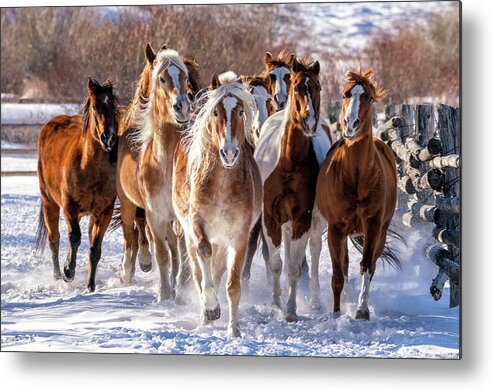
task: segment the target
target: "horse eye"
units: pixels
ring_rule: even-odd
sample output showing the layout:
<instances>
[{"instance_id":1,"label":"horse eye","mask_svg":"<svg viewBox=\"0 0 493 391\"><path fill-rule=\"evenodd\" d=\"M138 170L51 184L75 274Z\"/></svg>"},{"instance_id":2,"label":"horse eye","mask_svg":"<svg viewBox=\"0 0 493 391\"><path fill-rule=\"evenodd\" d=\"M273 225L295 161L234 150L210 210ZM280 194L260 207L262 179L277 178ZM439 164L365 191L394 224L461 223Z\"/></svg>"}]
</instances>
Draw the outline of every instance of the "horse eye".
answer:
<instances>
[{"instance_id":1,"label":"horse eye","mask_svg":"<svg viewBox=\"0 0 493 391\"><path fill-rule=\"evenodd\" d=\"M242 116L244 115L244 111L242 110L240 110L239 115Z\"/></svg>"},{"instance_id":2,"label":"horse eye","mask_svg":"<svg viewBox=\"0 0 493 391\"><path fill-rule=\"evenodd\" d=\"M214 110L214 113L213 113L215 117L219 117L217 116L219 115L217 110Z\"/></svg>"},{"instance_id":3,"label":"horse eye","mask_svg":"<svg viewBox=\"0 0 493 391\"><path fill-rule=\"evenodd\" d=\"M294 90L296 93L299 93L299 88L297 87L295 87Z\"/></svg>"},{"instance_id":4,"label":"horse eye","mask_svg":"<svg viewBox=\"0 0 493 391\"><path fill-rule=\"evenodd\" d=\"M165 80L164 76L160 76L160 82L163 84L167 83L166 82L166 78Z\"/></svg>"}]
</instances>

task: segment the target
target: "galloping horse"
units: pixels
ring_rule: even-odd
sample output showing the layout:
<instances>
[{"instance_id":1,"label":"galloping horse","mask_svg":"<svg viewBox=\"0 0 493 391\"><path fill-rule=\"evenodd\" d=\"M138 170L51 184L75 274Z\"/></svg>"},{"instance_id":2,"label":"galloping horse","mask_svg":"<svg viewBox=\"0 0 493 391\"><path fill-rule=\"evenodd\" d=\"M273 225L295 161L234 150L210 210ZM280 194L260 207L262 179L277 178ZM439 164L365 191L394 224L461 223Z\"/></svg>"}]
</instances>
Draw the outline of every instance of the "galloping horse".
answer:
<instances>
[{"instance_id":1,"label":"galloping horse","mask_svg":"<svg viewBox=\"0 0 493 391\"><path fill-rule=\"evenodd\" d=\"M149 82L140 84L149 86L148 96L140 96L135 106L128 113L133 117L125 119L118 151L117 178L117 190L121 205L121 217L124 235L124 257L122 271L122 281L129 282L132 276L132 262L131 251L134 234L134 220L137 208L144 209L146 219L152 239L154 256L159 267L160 281L158 300L165 300L171 298L173 294L170 279L170 263L167 239L174 216L171 201L172 165L174 150L190 117L189 87L188 70L182 58L176 51L162 47L156 54L146 46L146 56ZM147 74L144 69L143 78Z\"/></svg>"},{"instance_id":2,"label":"galloping horse","mask_svg":"<svg viewBox=\"0 0 493 391\"><path fill-rule=\"evenodd\" d=\"M274 278L273 293L273 304L281 308L280 295L280 278L282 267L280 252L281 241L284 242L289 281L289 294L286 319L290 321L296 321L296 293L300 270L308 239L311 239L312 260L311 297L313 306L318 306L318 264L320 252L323 220L314 206L316 185L319 167L330 147L325 132L319 130L320 88L319 76L320 66L318 61L311 64L304 60L294 59L292 63L291 81L286 108L270 117L263 126L254 156L259 166L264 187L263 220L263 232L268 244L270 268Z\"/></svg>"},{"instance_id":3,"label":"galloping horse","mask_svg":"<svg viewBox=\"0 0 493 391\"><path fill-rule=\"evenodd\" d=\"M265 70L262 72L261 76L268 82L270 95L273 96L276 112L284 109L287 103L291 80L290 77L292 63L295 56L293 53L287 55L283 49L278 55L277 59L274 59L270 52L266 52L264 59Z\"/></svg>"},{"instance_id":4,"label":"galloping horse","mask_svg":"<svg viewBox=\"0 0 493 391\"><path fill-rule=\"evenodd\" d=\"M179 221L184 230L189 257L192 261L194 279L199 293L203 322L214 321L220 317L220 308L217 296L217 290L224 272L228 267L227 292L229 307L229 315L228 336L239 337L238 308L241 291L240 275L243 267L247 245L247 233L259 218L262 199L262 188L259 171L248 146L252 123L253 97L232 71L219 76L213 75L210 89L205 95L205 101L187 135L180 143L175 151L173 182L173 205Z\"/></svg>"},{"instance_id":5,"label":"galloping horse","mask_svg":"<svg viewBox=\"0 0 493 391\"><path fill-rule=\"evenodd\" d=\"M67 223L70 247L63 271L63 279L67 282L74 280L77 251L81 241L81 233L79 223L81 216L90 215L89 226L90 245L88 282L87 287L90 292L95 291L95 278L97 265L101 257L102 240L111 219L116 195L116 147L118 124L118 113L117 100L110 81L102 85L89 77L88 86L88 94L85 101L83 115L71 116L61 115L53 118L41 129L38 148L38 175L42 202L36 238L36 248L43 249L48 236L51 253L54 277L59 280L62 275L59 266L59 214L62 207Z\"/></svg>"},{"instance_id":6,"label":"galloping horse","mask_svg":"<svg viewBox=\"0 0 493 391\"><path fill-rule=\"evenodd\" d=\"M343 93L344 99L340 118L343 125L343 138L336 142L331 149L319 174L316 196L318 205L322 214L328 221L328 243L332 260L332 287L334 298L333 310L336 315L340 312L340 297L348 271L349 260L346 237L360 234L364 235L363 256L360 265L362 283L356 315L357 319L370 319L368 300L371 279L375 272L376 262L384 249L387 231L395 209L397 186L395 159L391 150L383 141L372 137L372 103L385 95L384 91L377 86L373 79L374 75L372 69L358 72L349 71L346 76L348 82Z\"/></svg>"}]
</instances>

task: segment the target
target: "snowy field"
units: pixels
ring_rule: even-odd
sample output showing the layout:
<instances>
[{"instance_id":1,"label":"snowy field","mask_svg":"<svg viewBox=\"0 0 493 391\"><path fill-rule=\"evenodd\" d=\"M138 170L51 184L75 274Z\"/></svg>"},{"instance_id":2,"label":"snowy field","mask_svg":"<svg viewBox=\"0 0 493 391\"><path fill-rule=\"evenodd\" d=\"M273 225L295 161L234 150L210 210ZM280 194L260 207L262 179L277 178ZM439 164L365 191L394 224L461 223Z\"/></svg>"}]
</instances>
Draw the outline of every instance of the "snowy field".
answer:
<instances>
[{"instance_id":1,"label":"snowy field","mask_svg":"<svg viewBox=\"0 0 493 391\"><path fill-rule=\"evenodd\" d=\"M428 292L429 283L437 271L420 253L420 236L410 234L402 272L379 266L371 287L370 306L372 318L370 322L355 320L354 315L360 282L358 277L359 257L355 250L351 252L350 280L351 284L349 299L343 307L344 314L336 319L331 318L332 295L330 284L331 271L327 248L324 243L320 274L322 309L316 312L308 306L308 288L303 286L298 297L300 322L288 324L280 313L270 307L270 290L266 282L263 261L254 259L251 282L243 287L239 318L243 339L233 340L227 338L227 304L224 286L219 292L223 316L213 325L201 326L199 322L199 309L195 291L191 292L193 302L188 306L176 306L171 302L157 303L155 294L158 280L155 264L151 273L145 274L137 269L133 286L123 286L119 279L122 244L121 230L105 236L102 259L98 268L96 292L90 294L85 290L87 270L87 220L82 223L83 241L78 253L76 279L70 284L53 281L48 248L43 256L36 256L32 252L40 198L36 177L3 177L1 185L1 350L92 352L120 352L180 354L359 357L411 357L456 359L459 355L459 310L448 308L448 289L439 302L434 302ZM66 223L61 219L61 264L67 251Z\"/></svg>"}]
</instances>

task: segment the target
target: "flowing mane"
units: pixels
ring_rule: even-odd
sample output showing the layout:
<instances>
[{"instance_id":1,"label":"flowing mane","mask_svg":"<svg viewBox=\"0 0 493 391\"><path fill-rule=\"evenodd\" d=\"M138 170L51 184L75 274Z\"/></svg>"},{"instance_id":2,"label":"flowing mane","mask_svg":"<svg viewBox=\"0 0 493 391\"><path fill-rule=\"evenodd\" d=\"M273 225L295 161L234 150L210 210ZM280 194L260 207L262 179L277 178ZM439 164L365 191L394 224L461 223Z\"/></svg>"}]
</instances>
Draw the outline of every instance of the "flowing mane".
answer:
<instances>
[{"instance_id":1,"label":"flowing mane","mask_svg":"<svg viewBox=\"0 0 493 391\"><path fill-rule=\"evenodd\" d=\"M347 71L345 77L349 84L344 91L348 91L357 84L361 84L368 87L369 91L371 91L372 97L375 101L382 99L387 93L387 91L379 87L374 80L374 73L373 69L368 69L364 71L361 68L357 71L353 71L351 70Z\"/></svg>"},{"instance_id":2,"label":"flowing mane","mask_svg":"<svg viewBox=\"0 0 493 391\"><path fill-rule=\"evenodd\" d=\"M149 81L150 85L149 97L143 96L142 91L145 85L146 81L141 79L140 85L131 106L132 108L126 115L132 115L132 127L134 131L128 135L134 150L139 152L142 151L152 138L154 133L154 109L154 101L156 82L159 74L167 69L171 66L175 66L188 76L188 68L176 50L166 49L157 53L152 69L151 77ZM146 73L151 71L146 69L151 67L147 65L141 76L150 76Z\"/></svg>"},{"instance_id":3,"label":"flowing mane","mask_svg":"<svg viewBox=\"0 0 493 391\"><path fill-rule=\"evenodd\" d=\"M186 130L184 141L186 143L188 155L187 172L193 183L196 178L198 171L207 172L211 167L212 159L208 152L212 144L212 133L210 127L210 119L213 111L217 104L228 95L235 97L243 102L245 117L244 130L246 142L250 143L250 134L253 118L253 110L255 106L254 99L245 86L234 72L229 71L219 75L220 86L213 90L208 90L201 96L197 111L195 120L191 126Z\"/></svg>"}]
</instances>

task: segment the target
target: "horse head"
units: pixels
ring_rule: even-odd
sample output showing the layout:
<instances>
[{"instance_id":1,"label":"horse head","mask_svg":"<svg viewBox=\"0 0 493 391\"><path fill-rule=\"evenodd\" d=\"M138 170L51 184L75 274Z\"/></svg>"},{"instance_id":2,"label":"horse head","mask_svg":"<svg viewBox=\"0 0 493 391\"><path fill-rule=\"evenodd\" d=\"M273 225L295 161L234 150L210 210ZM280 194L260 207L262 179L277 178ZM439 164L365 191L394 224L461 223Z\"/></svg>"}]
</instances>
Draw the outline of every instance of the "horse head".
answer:
<instances>
[{"instance_id":1,"label":"horse head","mask_svg":"<svg viewBox=\"0 0 493 391\"><path fill-rule=\"evenodd\" d=\"M263 73L268 81L270 93L273 96L276 112L284 109L287 103L288 97L288 93L290 86L290 76L292 63L295 57L294 53L286 55L285 51L281 51L275 60L270 52L266 52L264 59L265 70Z\"/></svg>"},{"instance_id":2,"label":"horse head","mask_svg":"<svg viewBox=\"0 0 493 391\"><path fill-rule=\"evenodd\" d=\"M146 57L148 61L153 60L151 100L153 100L154 109L160 112L165 121L179 125L188 123L190 116L190 103L188 95L189 87L189 76L187 67L182 59L176 51L168 49L164 46L157 52L153 59L152 52L148 58L146 50Z\"/></svg>"},{"instance_id":3,"label":"horse head","mask_svg":"<svg viewBox=\"0 0 493 391\"><path fill-rule=\"evenodd\" d=\"M318 126L320 111L320 97L321 87L319 79L320 65L318 61L311 63L304 60L294 59L292 66L290 97L290 108L292 116L296 121L302 125L304 132L306 136L314 136Z\"/></svg>"},{"instance_id":4,"label":"horse head","mask_svg":"<svg viewBox=\"0 0 493 391\"><path fill-rule=\"evenodd\" d=\"M118 126L118 114L117 99L113 92L113 88L112 84L108 79L102 86L95 80L89 77L88 80L88 93L84 107L84 120L83 133L91 131L91 136L101 144L103 150L110 151L113 147L117 138Z\"/></svg>"},{"instance_id":5,"label":"horse head","mask_svg":"<svg viewBox=\"0 0 493 391\"><path fill-rule=\"evenodd\" d=\"M243 79L248 90L253 96L255 103L255 109L253 115L253 140L258 140L262 126L269 116L271 116L275 111L272 97L269 92L269 86L266 80L260 76L248 76Z\"/></svg>"},{"instance_id":6,"label":"horse head","mask_svg":"<svg viewBox=\"0 0 493 391\"><path fill-rule=\"evenodd\" d=\"M362 129L371 129L372 113L372 104L375 100L379 100L385 96L386 92L376 85L373 80L374 74L373 70L369 69L365 71L347 71L346 78L348 82L343 91L343 102L341 112L341 122L343 125L343 134L344 138L351 140L363 134Z\"/></svg>"}]
</instances>

